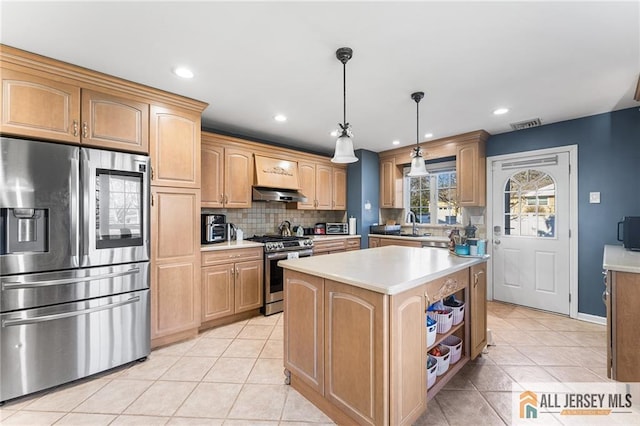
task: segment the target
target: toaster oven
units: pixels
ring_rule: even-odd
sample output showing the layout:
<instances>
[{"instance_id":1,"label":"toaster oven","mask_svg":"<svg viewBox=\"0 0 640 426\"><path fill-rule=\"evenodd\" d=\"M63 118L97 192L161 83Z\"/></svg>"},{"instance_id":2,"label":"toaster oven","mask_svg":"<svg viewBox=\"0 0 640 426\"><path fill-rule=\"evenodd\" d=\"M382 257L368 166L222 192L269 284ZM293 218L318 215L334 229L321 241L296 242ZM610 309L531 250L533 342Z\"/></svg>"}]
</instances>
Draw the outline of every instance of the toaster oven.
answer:
<instances>
[{"instance_id":1,"label":"toaster oven","mask_svg":"<svg viewBox=\"0 0 640 426\"><path fill-rule=\"evenodd\" d=\"M326 234L329 235L344 235L348 234L348 223L326 223Z\"/></svg>"}]
</instances>

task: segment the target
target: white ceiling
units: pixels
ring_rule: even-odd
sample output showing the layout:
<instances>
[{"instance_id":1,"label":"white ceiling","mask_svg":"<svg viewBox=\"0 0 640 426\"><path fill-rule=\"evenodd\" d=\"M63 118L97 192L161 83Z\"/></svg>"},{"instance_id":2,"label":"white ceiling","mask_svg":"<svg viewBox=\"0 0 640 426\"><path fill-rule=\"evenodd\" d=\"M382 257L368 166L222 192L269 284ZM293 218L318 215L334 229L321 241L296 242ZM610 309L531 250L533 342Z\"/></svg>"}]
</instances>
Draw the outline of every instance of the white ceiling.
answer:
<instances>
[{"instance_id":1,"label":"white ceiling","mask_svg":"<svg viewBox=\"0 0 640 426\"><path fill-rule=\"evenodd\" d=\"M640 105L632 99L640 71L640 2L389 2L213 2L17 2L2 0L0 7L0 39L2 43L210 103L203 115L203 126L331 154L335 139L328 134L342 121L342 65L335 57L336 48L347 46L355 51L347 66L347 119L352 125L355 147L379 152L394 147L391 140L399 140L402 147L416 142L416 106L409 94L421 90L427 94L420 104L420 133L439 138L483 128L492 134L510 131L509 123L538 118L546 124ZM177 65L188 65L196 74L192 80L182 80L171 73ZM496 117L491 113L497 107L509 107L510 113ZM279 112L289 117L286 123L275 122L272 117Z\"/></svg>"}]
</instances>

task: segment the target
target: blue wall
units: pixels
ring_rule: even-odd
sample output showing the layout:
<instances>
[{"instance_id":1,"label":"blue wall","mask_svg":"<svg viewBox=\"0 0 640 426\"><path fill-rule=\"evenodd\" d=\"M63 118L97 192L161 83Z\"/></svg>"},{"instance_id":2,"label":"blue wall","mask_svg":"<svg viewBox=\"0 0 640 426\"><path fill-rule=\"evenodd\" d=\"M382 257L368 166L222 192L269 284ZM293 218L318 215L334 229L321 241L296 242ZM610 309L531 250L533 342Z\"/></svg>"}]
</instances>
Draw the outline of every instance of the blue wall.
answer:
<instances>
[{"instance_id":1,"label":"blue wall","mask_svg":"<svg viewBox=\"0 0 640 426\"><path fill-rule=\"evenodd\" d=\"M602 270L603 245L608 244L622 244L617 241L617 223L624 216L640 216L640 108L634 108L547 125L535 128L491 136L487 144L487 156L498 155L568 145L578 145L578 228L579 244L578 262L579 312L601 316L607 316L601 297L603 291ZM601 192L601 204L589 204L589 192Z\"/></svg>"},{"instance_id":2,"label":"blue wall","mask_svg":"<svg viewBox=\"0 0 640 426\"><path fill-rule=\"evenodd\" d=\"M348 164L347 199L347 217L354 216L357 220L357 232L361 237L361 248L368 248L368 242L369 226L378 222L379 213L379 161L378 154L374 152L360 149L355 151L355 155L359 158L359 162ZM370 209L365 209L365 204L368 200L371 205Z\"/></svg>"}]
</instances>

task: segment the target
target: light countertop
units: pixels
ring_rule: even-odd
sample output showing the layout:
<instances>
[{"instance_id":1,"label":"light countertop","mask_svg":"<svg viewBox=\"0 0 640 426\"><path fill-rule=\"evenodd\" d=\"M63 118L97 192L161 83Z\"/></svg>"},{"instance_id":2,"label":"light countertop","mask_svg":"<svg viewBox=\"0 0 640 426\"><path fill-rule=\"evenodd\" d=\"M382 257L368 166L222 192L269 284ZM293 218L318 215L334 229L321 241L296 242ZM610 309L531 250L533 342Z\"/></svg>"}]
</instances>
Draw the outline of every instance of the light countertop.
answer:
<instances>
[{"instance_id":1,"label":"light countertop","mask_svg":"<svg viewBox=\"0 0 640 426\"><path fill-rule=\"evenodd\" d=\"M232 240L234 241L217 243L205 245L201 245L201 251L212 251L223 250L236 249L256 247L263 247L265 244L245 240L239 241Z\"/></svg>"},{"instance_id":2,"label":"light countertop","mask_svg":"<svg viewBox=\"0 0 640 426\"><path fill-rule=\"evenodd\" d=\"M437 248L420 248L396 246L387 246L370 249L357 250L334 254L279 261L278 264L284 268L337 281L384 294L394 295L471 266L486 261L486 258L464 258L449 254L448 250Z\"/></svg>"},{"instance_id":3,"label":"light countertop","mask_svg":"<svg viewBox=\"0 0 640 426\"><path fill-rule=\"evenodd\" d=\"M640 252L627 250L623 246L613 245L605 245L604 249L603 264L603 269L608 270L623 272L640 273Z\"/></svg>"}]
</instances>

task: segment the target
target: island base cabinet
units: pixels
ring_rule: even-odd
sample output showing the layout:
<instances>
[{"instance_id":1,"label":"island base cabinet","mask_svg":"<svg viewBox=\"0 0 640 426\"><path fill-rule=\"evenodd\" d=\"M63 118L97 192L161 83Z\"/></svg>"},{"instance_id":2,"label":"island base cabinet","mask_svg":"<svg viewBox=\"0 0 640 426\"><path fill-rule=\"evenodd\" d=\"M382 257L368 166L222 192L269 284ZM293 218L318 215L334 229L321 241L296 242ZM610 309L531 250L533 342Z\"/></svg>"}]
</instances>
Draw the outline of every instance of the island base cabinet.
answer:
<instances>
[{"instance_id":1,"label":"island base cabinet","mask_svg":"<svg viewBox=\"0 0 640 426\"><path fill-rule=\"evenodd\" d=\"M471 355L471 359L474 359L481 354L487 343L487 306L486 301L487 285L486 262L472 266L470 269L470 301L471 317L470 321Z\"/></svg>"},{"instance_id":2,"label":"island base cabinet","mask_svg":"<svg viewBox=\"0 0 640 426\"><path fill-rule=\"evenodd\" d=\"M385 321L387 310L387 297L381 294L325 279L325 361L325 397L359 423L375 425L384 424L388 418L388 408L384 401L388 400L388 325Z\"/></svg>"}]
</instances>

